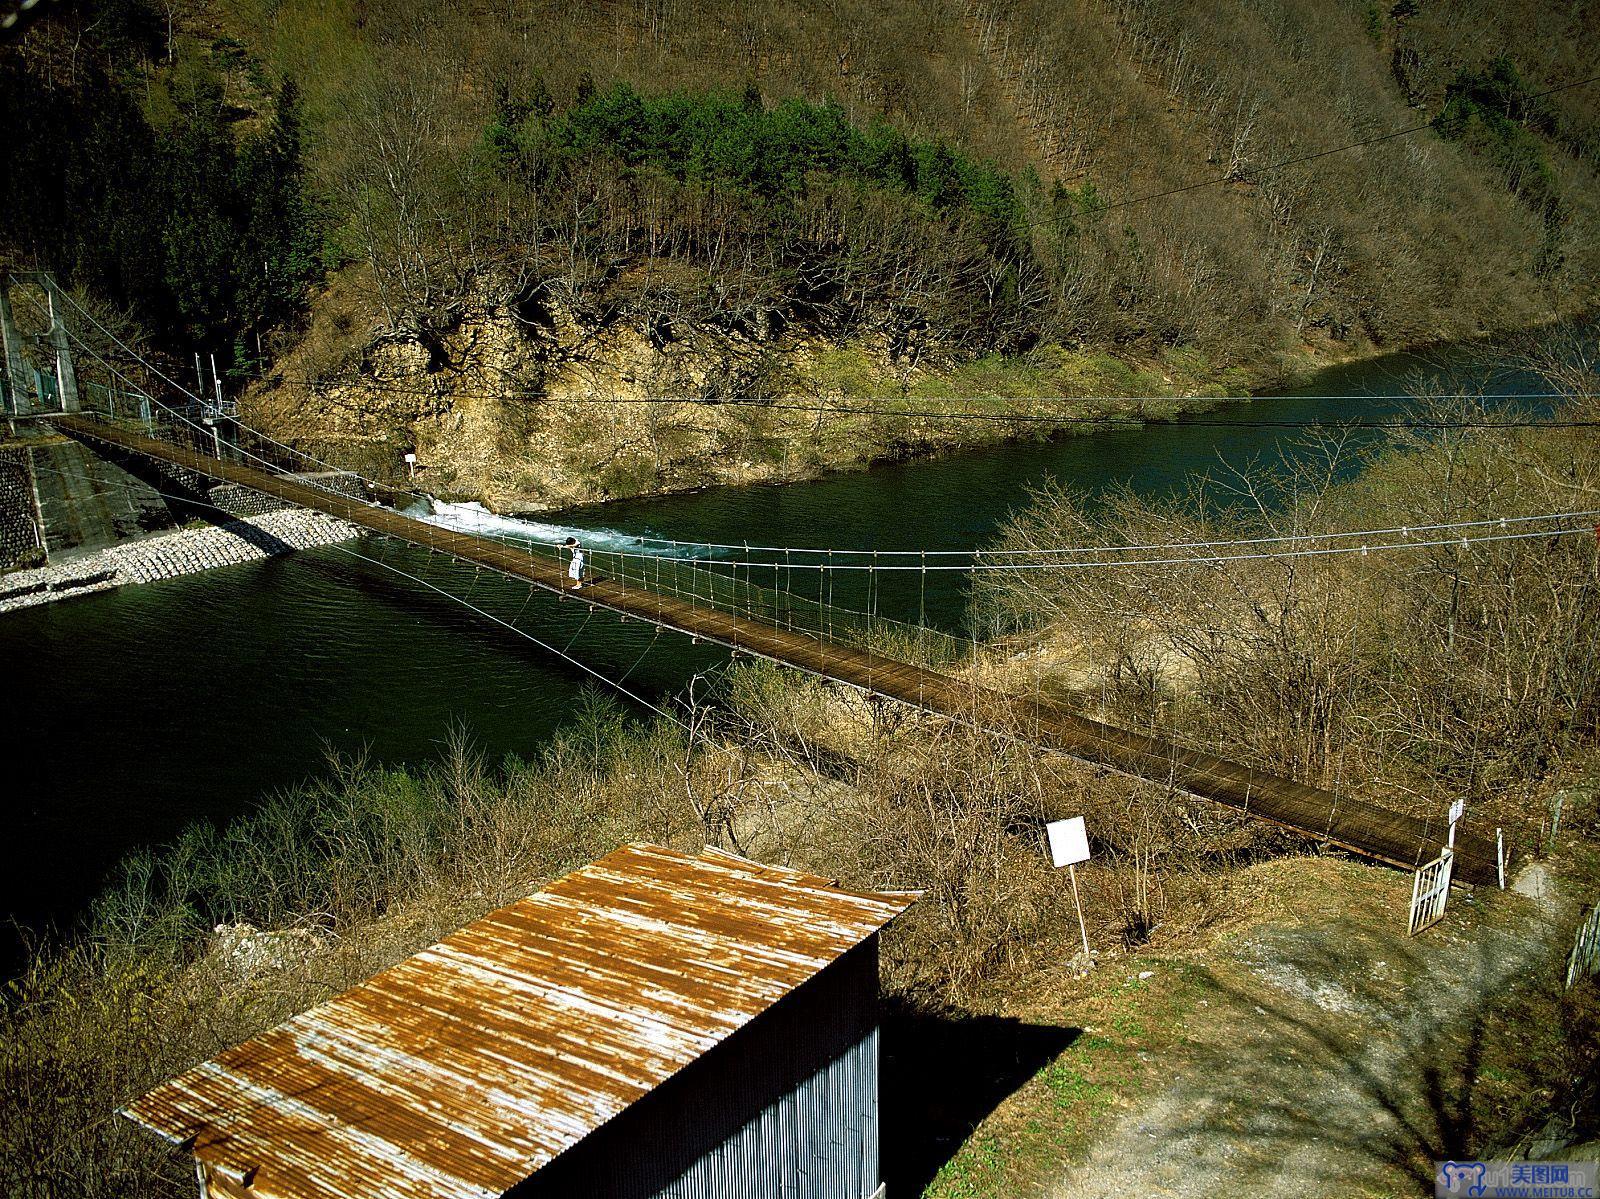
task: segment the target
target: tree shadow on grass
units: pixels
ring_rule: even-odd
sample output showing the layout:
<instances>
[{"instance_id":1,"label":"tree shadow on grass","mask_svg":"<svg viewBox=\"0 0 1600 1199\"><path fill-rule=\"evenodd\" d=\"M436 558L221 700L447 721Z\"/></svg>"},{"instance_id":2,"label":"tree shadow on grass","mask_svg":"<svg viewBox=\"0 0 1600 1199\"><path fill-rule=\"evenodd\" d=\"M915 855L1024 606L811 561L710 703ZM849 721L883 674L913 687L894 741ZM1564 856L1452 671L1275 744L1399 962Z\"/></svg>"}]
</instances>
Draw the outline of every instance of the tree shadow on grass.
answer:
<instances>
[{"instance_id":1,"label":"tree shadow on grass","mask_svg":"<svg viewBox=\"0 0 1600 1199\"><path fill-rule=\"evenodd\" d=\"M1009 1018L919 1010L903 1003L886 1003L882 1024L882 1070L879 1103L883 1174L890 1195L918 1196L986 1116L1083 1034L1079 1028L1028 1024Z\"/></svg>"},{"instance_id":2,"label":"tree shadow on grass","mask_svg":"<svg viewBox=\"0 0 1600 1199\"><path fill-rule=\"evenodd\" d=\"M1251 1150L1225 1167L1238 1185L1270 1191L1298 1173L1307 1177L1324 1167L1346 1187L1391 1187L1399 1180L1430 1190L1437 1160L1472 1159L1485 1150L1480 1077L1488 1044L1495 1038L1516 1037L1517 994L1542 973L1533 962L1511 960L1501 947L1483 941L1447 963L1415 943L1387 946L1384 974L1351 970L1347 947L1300 945L1292 960L1293 974L1309 988L1303 995L1271 985L1252 987L1211 975L1207 981L1219 1002L1211 1012L1238 1022L1241 1035L1203 1050L1190 1076L1201 1080L1186 1124L1166 1129L1166 1138L1189 1144L1198 1157L1228 1157L1224 1144Z\"/></svg>"}]
</instances>

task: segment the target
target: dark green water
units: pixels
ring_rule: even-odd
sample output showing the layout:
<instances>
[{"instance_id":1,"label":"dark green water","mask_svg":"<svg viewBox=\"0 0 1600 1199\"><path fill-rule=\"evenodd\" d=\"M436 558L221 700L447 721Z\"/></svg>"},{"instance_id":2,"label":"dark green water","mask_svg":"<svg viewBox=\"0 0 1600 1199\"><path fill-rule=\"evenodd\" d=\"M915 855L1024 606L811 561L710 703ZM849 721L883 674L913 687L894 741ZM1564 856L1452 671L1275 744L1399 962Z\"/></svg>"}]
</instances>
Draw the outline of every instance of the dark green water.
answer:
<instances>
[{"instance_id":1,"label":"dark green water","mask_svg":"<svg viewBox=\"0 0 1600 1199\"><path fill-rule=\"evenodd\" d=\"M10 833L0 851L0 909L26 925L71 919L128 848L167 839L195 819L223 820L319 771L329 750L399 763L430 760L456 722L492 757L535 754L593 683L582 671L443 597L333 548L0 616L0 668L5 706L0 731L6 783L0 795ZM1230 424L1181 422L1060 441L983 450L786 487L735 488L570 513L572 526L705 541L901 549L958 549L982 544L1047 474L1092 492L1118 482L1150 494L1179 488L1196 473L1294 454L1302 433L1246 423L1387 416L1401 405L1371 397L1398 391L1410 372L1438 373L1447 363L1398 357L1324 373L1300 391L1328 398L1270 398L1207 417ZM415 551L362 543L359 549L446 585L501 616L521 615L528 630L647 696L667 696L721 660L719 652L579 609ZM892 581L877 598L883 613L960 627L966 597L961 577L945 574ZM1496 392L1534 391L1537 381L1504 369L1475 366L1472 373ZM1459 372L1468 362L1460 351L1447 364Z\"/></svg>"}]
</instances>

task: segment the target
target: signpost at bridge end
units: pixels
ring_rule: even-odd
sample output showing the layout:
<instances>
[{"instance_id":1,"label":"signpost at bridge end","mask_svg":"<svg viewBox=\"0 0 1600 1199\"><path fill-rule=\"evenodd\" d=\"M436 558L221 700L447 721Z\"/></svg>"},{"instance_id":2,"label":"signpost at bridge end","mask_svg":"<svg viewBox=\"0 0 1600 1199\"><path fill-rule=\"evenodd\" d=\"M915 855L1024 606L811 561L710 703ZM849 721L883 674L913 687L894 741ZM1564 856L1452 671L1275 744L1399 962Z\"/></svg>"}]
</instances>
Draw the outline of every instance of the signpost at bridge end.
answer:
<instances>
[{"instance_id":1,"label":"signpost at bridge end","mask_svg":"<svg viewBox=\"0 0 1600 1199\"><path fill-rule=\"evenodd\" d=\"M1071 878L1075 905L1079 922L1085 961L1092 966L1093 959L1087 936L1075 870L1076 864L1090 859L1085 821L1082 816L1048 823L1046 827L1054 868L1067 867Z\"/></svg>"}]
</instances>

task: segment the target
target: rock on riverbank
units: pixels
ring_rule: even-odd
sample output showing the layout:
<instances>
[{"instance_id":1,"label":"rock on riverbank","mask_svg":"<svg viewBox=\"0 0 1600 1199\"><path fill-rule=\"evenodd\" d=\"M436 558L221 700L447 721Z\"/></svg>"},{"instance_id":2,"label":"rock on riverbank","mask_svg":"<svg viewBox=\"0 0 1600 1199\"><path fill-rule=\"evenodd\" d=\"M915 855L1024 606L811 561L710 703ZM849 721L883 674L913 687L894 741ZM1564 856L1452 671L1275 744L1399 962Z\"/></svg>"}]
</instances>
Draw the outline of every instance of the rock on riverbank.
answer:
<instances>
[{"instance_id":1,"label":"rock on riverbank","mask_svg":"<svg viewBox=\"0 0 1600 1199\"><path fill-rule=\"evenodd\" d=\"M145 583L351 539L360 533L356 526L321 513L291 509L211 526L187 528L119 544L63 562L0 576L0 613L133 583Z\"/></svg>"}]
</instances>

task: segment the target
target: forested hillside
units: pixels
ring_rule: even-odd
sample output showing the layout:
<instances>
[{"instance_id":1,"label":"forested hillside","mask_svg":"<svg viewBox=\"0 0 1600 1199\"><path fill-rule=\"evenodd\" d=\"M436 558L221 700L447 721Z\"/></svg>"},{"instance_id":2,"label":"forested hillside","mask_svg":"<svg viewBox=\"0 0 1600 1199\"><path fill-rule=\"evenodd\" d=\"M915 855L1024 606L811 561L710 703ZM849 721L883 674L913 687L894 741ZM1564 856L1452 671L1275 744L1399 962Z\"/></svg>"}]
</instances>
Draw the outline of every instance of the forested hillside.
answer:
<instances>
[{"instance_id":1,"label":"forested hillside","mask_svg":"<svg viewBox=\"0 0 1600 1199\"><path fill-rule=\"evenodd\" d=\"M849 4L635 0L595 5L456 6L433 0L117 0L65 9L0 50L0 96L13 128L0 230L12 256L47 266L127 312L158 348L216 350L241 376L265 372L278 384L260 411L290 430L327 405L306 388L371 375L402 385L400 400L335 389L341 431L388 443L429 441L426 424L489 389L529 401L590 391L768 395L913 386L977 359L1094 352L1156 364L1172 388L1214 385L1228 370L1530 325L1590 305L1600 269L1600 87L1579 87L1600 51L1600 25L1578 5L1555 3L1154 3L1120 0ZM535 420L521 409L484 415L476 455L514 459ZM462 467L462 447L440 444L467 491L484 492L492 466ZM1118 386L1046 368L1057 387ZM1360 142L1371 144L1277 170L1273 164Z\"/></svg>"}]
</instances>

